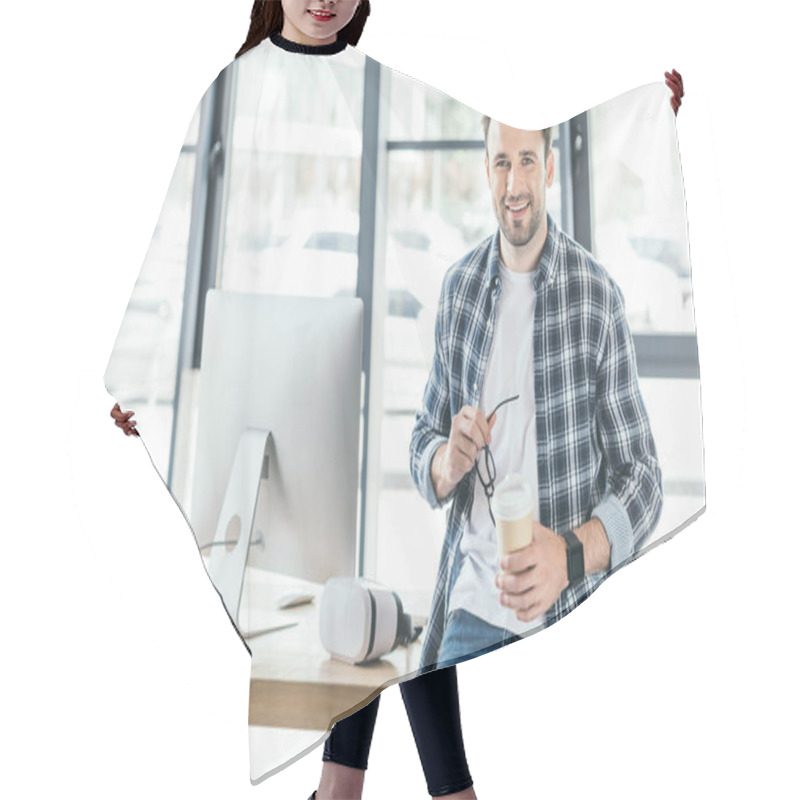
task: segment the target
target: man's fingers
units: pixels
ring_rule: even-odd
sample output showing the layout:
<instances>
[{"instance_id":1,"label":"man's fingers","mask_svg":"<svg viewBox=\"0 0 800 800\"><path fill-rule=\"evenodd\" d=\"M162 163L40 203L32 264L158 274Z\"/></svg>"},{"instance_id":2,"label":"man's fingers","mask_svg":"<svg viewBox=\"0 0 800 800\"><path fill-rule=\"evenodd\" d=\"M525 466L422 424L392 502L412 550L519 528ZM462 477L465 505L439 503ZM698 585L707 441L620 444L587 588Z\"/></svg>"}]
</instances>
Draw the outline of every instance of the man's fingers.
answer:
<instances>
[{"instance_id":1,"label":"man's fingers","mask_svg":"<svg viewBox=\"0 0 800 800\"><path fill-rule=\"evenodd\" d=\"M461 430L454 430L451 434L451 446L454 452L460 452L466 457L470 459L471 464L474 464L478 457L483 446L475 441L466 433Z\"/></svg>"},{"instance_id":2,"label":"man's fingers","mask_svg":"<svg viewBox=\"0 0 800 800\"><path fill-rule=\"evenodd\" d=\"M501 561L501 567L505 572L514 573L518 573L535 566L535 551L532 545L520 549L512 552L504 556Z\"/></svg>"},{"instance_id":3,"label":"man's fingers","mask_svg":"<svg viewBox=\"0 0 800 800\"><path fill-rule=\"evenodd\" d=\"M457 431L455 439L455 443L457 447L474 461L483 446L479 435L476 436L475 432L470 433L463 431Z\"/></svg>"},{"instance_id":4,"label":"man's fingers","mask_svg":"<svg viewBox=\"0 0 800 800\"><path fill-rule=\"evenodd\" d=\"M462 454L473 463L477 457L480 448L467 436L463 434L457 434L454 440L453 444L456 451Z\"/></svg>"},{"instance_id":5,"label":"man's fingers","mask_svg":"<svg viewBox=\"0 0 800 800\"><path fill-rule=\"evenodd\" d=\"M535 586L522 593L516 594L502 593L501 598L502 604L517 611L519 618L521 612L531 612L530 620L539 614L536 611L540 604L539 593Z\"/></svg>"},{"instance_id":6,"label":"man's fingers","mask_svg":"<svg viewBox=\"0 0 800 800\"><path fill-rule=\"evenodd\" d=\"M488 443L491 436L491 424L481 410L476 408L475 411L475 423L479 428L484 444Z\"/></svg>"},{"instance_id":7,"label":"man's fingers","mask_svg":"<svg viewBox=\"0 0 800 800\"><path fill-rule=\"evenodd\" d=\"M470 456L469 454L458 448L456 448L454 464L457 470L462 476L472 469L475 462L475 458Z\"/></svg>"},{"instance_id":8,"label":"man's fingers","mask_svg":"<svg viewBox=\"0 0 800 800\"><path fill-rule=\"evenodd\" d=\"M525 610L518 610L516 614L518 621L530 622L543 613L544 609L544 605L541 601L537 601Z\"/></svg>"},{"instance_id":9,"label":"man's fingers","mask_svg":"<svg viewBox=\"0 0 800 800\"><path fill-rule=\"evenodd\" d=\"M531 590L534 586L534 570L531 568L521 572L510 574L498 574L496 580L496 585L504 592L513 596L518 596Z\"/></svg>"},{"instance_id":10,"label":"man's fingers","mask_svg":"<svg viewBox=\"0 0 800 800\"><path fill-rule=\"evenodd\" d=\"M489 424L486 419L481 410L472 406L464 406L459 413L463 421L462 430L478 447L482 447L486 444L489 437Z\"/></svg>"}]
</instances>

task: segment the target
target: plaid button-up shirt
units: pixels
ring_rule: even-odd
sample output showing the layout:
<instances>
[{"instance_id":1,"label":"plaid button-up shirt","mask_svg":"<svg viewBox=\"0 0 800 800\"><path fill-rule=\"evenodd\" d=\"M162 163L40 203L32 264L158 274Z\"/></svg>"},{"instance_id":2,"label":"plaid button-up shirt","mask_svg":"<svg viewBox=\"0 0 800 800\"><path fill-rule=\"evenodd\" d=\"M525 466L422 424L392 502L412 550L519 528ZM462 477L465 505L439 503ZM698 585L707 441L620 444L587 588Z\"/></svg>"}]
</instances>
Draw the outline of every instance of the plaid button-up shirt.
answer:
<instances>
[{"instance_id":1,"label":"plaid button-up shirt","mask_svg":"<svg viewBox=\"0 0 800 800\"><path fill-rule=\"evenodd\" d=\"M561 535L596 516L603 524L612 549L609 572L588 575L577 585L566 589L545 615L548 626L580 604L611 572L630 560L641 543L657 524L662 504L662 481L653 438L638 384L635 353L620 290L608 274L582 247L561 231L548 214L548 233L541 257L531 276L536 294L533 333L533 363L540 523ZM436 497L430 472L432 459L439 446L448 440L452 418L466 405L478 406L489 355L500 287L498 230L446 271L436 317L434 360L414 426L410 447L410 468L415 485L434 509L447 505L446 530L427 630L421 654L420 673L436 665L449 610L449 595L464 528L472 507L475 468L465 475L449 496L441 500Z\"/></svg>"}]
</instances>

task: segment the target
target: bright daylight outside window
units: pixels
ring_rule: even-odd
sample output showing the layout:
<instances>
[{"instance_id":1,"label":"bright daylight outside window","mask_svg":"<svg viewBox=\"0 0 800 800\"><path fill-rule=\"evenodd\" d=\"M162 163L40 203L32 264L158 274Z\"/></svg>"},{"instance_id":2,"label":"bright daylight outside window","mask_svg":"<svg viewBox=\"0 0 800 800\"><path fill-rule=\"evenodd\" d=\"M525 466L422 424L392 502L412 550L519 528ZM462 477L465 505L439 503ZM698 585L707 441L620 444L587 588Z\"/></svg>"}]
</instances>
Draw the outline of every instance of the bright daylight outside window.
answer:
<instances>
[{"instance_id":1,"label":"bright daylight outside window","mask_svg":"<svg viewBox=\"0 0 800 800\"><path fill-rule=\"evenodd\" d=\"M378 435L380 458L368 468L367 497L377 501L376 518L364 525L366 576L407 594L420 593L420 607L434 582L445 525L445 511L432 511L412 483L407 450L432 361L435 316L443 277L449 267L497 229L485 172L483 135L479 113L424 84L384 70L381 81L391 81L387 119L381 120L378 204L385 204L387 230L377 231L375 263L385 270L372 298L373 330L383 332L371 351L372 397L366 392L373 436ZM358 62L331 64L342 90L319 101L304 70L283 71L254 50L249 68L263 71L263 81L239 81L233 92L231 140L226 158L221 259L215 285L230 291L330 297L356 295L360 229L381 220L374 206L360 208L363 98L369 84ZM637 338L658 336L693 338L694 325L685 218L674 210L684 208L674 143L641 135L648 119L621 125L624 106L609 102L590 111L588 122L590 181L562 189L561 174L569 125L554 129L556 177L547 194L547 210L569 234L571 222L562 222L562 202L583 191L591 219L592 253L610 272L624 292L630 328ZM115 395L129 407L158 409L158 425L171 429L195 158L199 121L194 118L130 310L131 328L122 331L115 348L127 354L120 366ZM659 450L666 498L656 538L687 518L703 496L702 453L684 443L700 441L699 382L695 375L668 374L640 379ZM636 143L674 150L673 161L636 150ZM166 471L169 445L153 454L158 469ZM152 386L149 397L132 397L125 386ZM157 375L141 376L136 364L158 363ZM612 125L634 134L637 142L619 142ZM257 119L277 120L267 135L258 129ZM685 421L686 436L674 435L676 413ZM645 175L653 162L666 167L663 176ZM149 437L148 441L170 443L169 434ZM303 108L305 98L316 98L314 108ZM151 350L142 353L145 334Z\"/></svg>"},{"instance_id":2,"label":"bright daylight outside window","mask_svg":"<svg viewBox=\"0 0 800 800\"><path fill-rule=\"evenodd\" d=\"M410 475L408 451L416 412L420 407L433 356L435 314L445 271L497 228L487 184L481 114L426 85L393 72L391 88L392 107L405 109L404 116L392 115L389 122L387 212L390 227L387 233L386 278L387 305L384 323L384 354L381 474L378 528L380 532L375 578L386 585L423 593L434 585L445 525L445 510L433 511L419 494ZM561 217L559 160L556 152L556 178L548 194L548 208L558 224Z\"/></svg>"},{"instance_id":3,"label":"bright daylight outside window","mask_svg":"<svg viewBox=\"0 0 800 800\"><path fill-rule=\"evenodd\" d=\"M314 75L304 70L285 71L256 50L248 55L248 70L263 71L263 82L241 81L237 84L220 289L232 291L311 296L356 295L361 149L361 122L358 116L363 105L364 70L345 64L331 64L343 93L329 94L322 103L311 82ZM276 121L268 131L258 131L255 121L259 117ZM263 65L252 63L262 57Z\"/></svg>"},{"instance_id":4,"label":"bright daylight outside window","mask_svg":"<svg viewBox=\"0 0 800 800\"><path fill-rule=\"evenodd\" d=\"M659 349L666 349L677 337L694 339L695 329L684 198L674 133L654 123L658 108L638 120L625 119L634 107L622 96L591 109L589 117L590 128L593 252L618 283L625 297L626 313L634 337L660 336ZM702 452L695 444L702 440L699 377L681 377L679 364L673 375L639 380L656 442L663 475L665 500L660 523L651 538L657 538L684 522L702 503L704 492ZM675 420L681 419L684 429L676 431ZM615 197L615 203L603 203L603 197ZM641 129L648 126L652 129L647 136Z\"/></svg>"},{"instance_id":5,"label":"bright daylight outside window","mask_svg":"<svg viewBox=\"0 0 800 800\"><path fill-rule=\"evenodd\" d=\"M124 408L135 409L140 420L147 420L147 445L155 466L163 474L168 474L170 433L173 424L176 376L186 274L192 196L201 111L199 105L188 131L143 265L134 289L109 363L108 388Z\"/></svg>"}]
</instances>

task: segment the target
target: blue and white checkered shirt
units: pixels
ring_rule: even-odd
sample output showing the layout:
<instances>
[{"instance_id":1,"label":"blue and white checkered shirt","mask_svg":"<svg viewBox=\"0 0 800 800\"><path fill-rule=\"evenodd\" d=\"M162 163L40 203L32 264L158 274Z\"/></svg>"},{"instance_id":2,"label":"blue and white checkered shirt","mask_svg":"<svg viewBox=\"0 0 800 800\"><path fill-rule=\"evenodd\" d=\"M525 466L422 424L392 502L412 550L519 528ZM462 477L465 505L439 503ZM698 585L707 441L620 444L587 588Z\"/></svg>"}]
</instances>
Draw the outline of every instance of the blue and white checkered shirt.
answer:
<instances>
[{"instance_id":1,"label":"blue and white checkered shirt","mask_svg":"<svg viewBox=\"0 0 800 800\"><path fill-rule=\"evenodd\" d=\"M548 233L538 264L531 274L536 294L533 333L533 360L540 523L562 535L596 516L603 524L612 549L609 572L587 575L578 585L566 589L545 615L548 626L576 607L612 572L628 561L659 520L662 503L662 479L648 417L640 394L633 341L626 319L622 293L604 268L556 225L548 213ZM449 609L449 592L465 524L471 510L475 469L466 474L448 497L437 500L430 473L433 454L449 437L452 418L466 405L478 406L489 356L499 289L499 229L446 271L436 317L434 361L414 427L410 445L410 468L416 487L434 509L450 504L431 611L420 660L420 673L436 665Z\"/></svg>"}]
</instances>

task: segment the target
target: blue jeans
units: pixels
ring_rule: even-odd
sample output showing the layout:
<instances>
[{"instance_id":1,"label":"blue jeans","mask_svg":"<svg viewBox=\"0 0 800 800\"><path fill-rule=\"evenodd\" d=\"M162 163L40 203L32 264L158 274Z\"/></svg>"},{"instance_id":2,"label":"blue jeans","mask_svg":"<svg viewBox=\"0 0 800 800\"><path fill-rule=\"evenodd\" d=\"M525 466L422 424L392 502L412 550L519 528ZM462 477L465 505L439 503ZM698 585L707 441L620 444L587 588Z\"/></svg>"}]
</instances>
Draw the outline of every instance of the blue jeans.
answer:
<instances>
[{"instance_id":1,"label":"blue jeans","mask_svg":"<svg viewBox=\"0 0 800 800\"><path fill-rule=\"evenodd\" d=\"M461 608L452 611L448 616L442 643L440 647L437 667L442 668L491 651L510 643L521 639L521 637L505 629L490 624Z\"/></svg>"}]
</instances>

